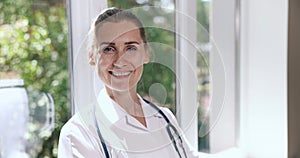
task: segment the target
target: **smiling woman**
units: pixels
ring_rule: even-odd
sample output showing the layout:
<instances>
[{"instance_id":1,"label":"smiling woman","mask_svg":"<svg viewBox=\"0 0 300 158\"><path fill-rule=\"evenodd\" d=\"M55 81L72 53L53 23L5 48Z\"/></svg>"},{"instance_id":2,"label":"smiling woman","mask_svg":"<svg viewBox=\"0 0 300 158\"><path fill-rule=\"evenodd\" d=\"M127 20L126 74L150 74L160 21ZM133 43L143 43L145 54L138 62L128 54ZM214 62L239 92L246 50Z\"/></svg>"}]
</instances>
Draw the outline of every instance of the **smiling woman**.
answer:
<instances>
[{"instance_id":1,"label":"smiling woman","mask_svg":"<svg viewBox=\"0 0 300 158\"><path fill-rule=\"evenodd\" d=\"M139 30L136 25L131 22L122 21L124 22L117 22L119 23L107 22L97 29L97 36L101 38L96 39L100 44L98 49L97 54L93 55L93 51L90 57L90 64L98 66L98 73L101 79L104 83L110 90L127 91L128 88L133 90L132 94L136 94L136 86L142 74L143 64L149 62L149 56L143 40L140 35Z\"/></svg>"},{"instance_id":2,"label":"smiling woman","mask_svg":"<svg viewBox=\"0 0 300 158\"><path fill-rule=\"evenodd\" d=\"M98 76L104 84L105 88L101 90L96 103L91 108L87 108L78 112L64 125L60 136L58 157L114 157L163 157L167 158L186 157L197 157L196 153L191 149L181 131L174 116L169 109L157 106L141 97L137 92L137 84L141 78L143 71L143 65L149 63L149 47L147 43L144 27L138 18L131 12L115 8L109 8L100 13L96 20L93 24L91 30L92 40L89 51L89 65L95 66Z\"/></svg>"}]
</instances>

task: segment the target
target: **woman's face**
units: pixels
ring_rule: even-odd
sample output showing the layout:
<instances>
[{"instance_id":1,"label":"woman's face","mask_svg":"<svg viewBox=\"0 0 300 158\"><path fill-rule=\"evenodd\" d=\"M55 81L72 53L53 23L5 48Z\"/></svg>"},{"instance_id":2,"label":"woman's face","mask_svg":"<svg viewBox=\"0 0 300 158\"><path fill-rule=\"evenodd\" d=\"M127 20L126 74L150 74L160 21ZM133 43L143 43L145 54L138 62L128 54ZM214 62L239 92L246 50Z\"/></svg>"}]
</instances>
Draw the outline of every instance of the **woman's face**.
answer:
<instances>
[{"instance_id":1,"label":"woman's face","mask_svg":"<svg viewBox=\"0 0 300 158\"><path fill-rule=\"evenodd\" d=\"M141 38L139 29L134 23L127 21L120 22L107 22L103 24L98 28L97 33L98 51L95 57L99 78L104 82L106 86L112 90L123 91L128 91L133 88L137 89L136 88L137 84L141 77L143 69L143 64L149 62L149 56L142 38Z\"/></svg>"}]
</instances>

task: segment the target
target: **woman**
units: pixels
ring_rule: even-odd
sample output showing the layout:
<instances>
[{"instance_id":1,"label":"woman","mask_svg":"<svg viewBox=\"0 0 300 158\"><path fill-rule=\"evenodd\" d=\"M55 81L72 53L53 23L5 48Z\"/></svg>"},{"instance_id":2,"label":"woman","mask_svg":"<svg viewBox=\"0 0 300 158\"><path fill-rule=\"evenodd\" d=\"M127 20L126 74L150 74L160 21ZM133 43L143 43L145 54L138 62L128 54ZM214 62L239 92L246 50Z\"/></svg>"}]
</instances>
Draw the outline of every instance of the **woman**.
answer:
<instances>
[{"instance_id":1,"label":"woman","mask_svg":"<svg viewBox=\"0 0 300 158\"><path fill-rule=\"evenodd\" d=\"M93 35L89 57L89 61L90 65L96 66L99 77L106 86L100 93L98 99L98 104L87 110L81 111L73 116L64 126L61 132L59 144L58 156L63 158L70 157L99 157L103 158L126 157L138 157L142 158L153 157L173 158L180 157L196 157L181 134L174 116L167 108L158 107L146 100L140 97L137 93L137 84L141 77L143 70L143 64L149 63L149 48L146 38L145 31L141 22L135 15L128 11L121 10L116 8L109 8L101 13L94 22L92 29Z\"/></svg>"}]
</instances>

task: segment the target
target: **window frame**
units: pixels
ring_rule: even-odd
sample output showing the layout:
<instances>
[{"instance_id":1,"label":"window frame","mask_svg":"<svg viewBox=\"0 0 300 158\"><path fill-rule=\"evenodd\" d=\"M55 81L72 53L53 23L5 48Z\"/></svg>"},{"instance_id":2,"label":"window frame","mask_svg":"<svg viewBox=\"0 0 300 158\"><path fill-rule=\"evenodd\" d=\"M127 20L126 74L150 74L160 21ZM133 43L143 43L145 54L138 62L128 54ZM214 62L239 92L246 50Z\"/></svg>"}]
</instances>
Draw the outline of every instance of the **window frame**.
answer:
<instances>
[{"instance_id":1,"label":"window frame","mask_svg":"<svg viewBox=\"0 0 300 158\"><path fill-rule=\"evenodd\" d=\"M218 100L215 102L222 105L217 105L212 104L211 117L210 115L212 121L210 125L212 128L210 132L210 153L217 153L228 149L236 147L238 139L239 128L238 124L239 120L239 105L238 101L239 97L239 83L238 66L239 61L238 40L238 21L238 10L239 8L237 0L229 0L225 1L219 0L213 0L211 3L210 35L211 42L213 43L210 61L211 77L213 81L212 86L212 98L215 94L217 97L212 99ZM219 106L221 109L214 110L214 108Z\"/></svg>"},{"instance_id":2,"label":"window frame","mask_svg":"<svg viewBox=\"0 0 300 158\"><path fill-rule=\"evenodd\" d=\"M195 44L197 39L195 32L197 31L197 21L195 20L197 15L197 5L196 1L189 1L189 4L185 1L179 0L175 0L175 13L176 49L176 76L178 79L176 83L176 108L178 112L176 113L177 120L184 133L186 138L194 149L198 149L198 129L197 120L198 122L197 113L198 104L197 99L197 80L195 79L197 66L197 50L193 44ZM186 91L190 93L181 93Z\"/></svg>"},{"instance_id":3,"label":"window frame","mask_svg":"<svg viewBox=\"0 0 300 158\"><path fill-rule=\"evenodd\" d=\"M288 63L287 61L288 49L287 45L288 41L288 6L289 0L276 1L268 0L265 1L254 0L250 1L241 1L241 21L240 70L240 114L240 135L238 147L243 151L247 157L263 158L264 157L287 158L288 145L287 144L288 118L287 108L288 110L287 91L287 79Z\"/></svg>"},{"instance_id":4,"label":"window frame","mask_svg":"<svg viewBox=\"0 0 300 158\"><path fill-rule=\"evenodd\" d=\"M92 87L94 83L94 73L92 69L87 65L82 65L80 66L76 65L78 54L81 48L81 46L87 38L86 36L89 32L90 26L95 17L98 15L100 10L107 8L107 4L106 0L88 0L84 1L78 0L67 0L67 8L69 27L69 36L68 40L69 48L68 46L69 60L70 90L71 114L75 114L78 110L77 106L74 104L83 105L87 105L95 101L95 94L90 91L88 87ZM80 71L82 76L86 76L79 79L79 76L77 76L76 71ZM78 90L86 92L79 94ZM86 52L86 58L88 58L88 54ZM81 83L86 83L83 85L79 84ZM81 10L79 12L75 10Z\"/></svg>"},{"instance_id":5,"label":"window frame","mask_svg":"<svg viewBox=\"0 0 300 158\"><path fill-rule=\"evenodd\" d=\"M224 56L224 64L229 74L226 74L226 85L227 85L225 101L222 111L217 123L211 131L211 149L214 154L199 153L204 157L227 157L240 158L253 157L257 158L264 157L287 157L287 52L288 0L279 1L265 0L267 1L254 0L250 1L230 0L226 1L218 0L212 0L211 36L222 53L229 53ZM76 111L74 103L76 95L75 90L79 84L74 73L74 66L76 57L80 44L79 42L83 40L89 29L90 23L100 9L107 7L107 0L89 0L83 2L79 0L67 0L68 5L69 29L69 53L72 115ZM186 104L192 107L198 104L195 98L196 88L188 84L182 88L181 84L180 90L193 90L192 95L188 95L180 96L181 100L179 110L182 113L177 114L178 120L181 126L185 127L189 121L190 108L186 108ZM252 144L248 137L254 137L254 135L248 132L261 128L263 123L267 124L270 119L265 117L261 112L267 112L271 117L271 119L279 121L278 126L270 125L274 131L271 135L267 130L262 130L258 133L263 136L261 140L256 140L260 143ZM186 1L176 0L177 9L193 17L197 8L193 8L195 1ZM196 148L197 142L195 143L197 136L197 119L193 119L186 134L192 145ZM255 92L260 91L266 94L276 96L276 98L270 97L264 98L263 103L273 105L271 111L270 106L265 107L258 101L259 96ZM182 17L178 16L176 22L176 27L182 27L178 34L187 34L192 40L196 38L189 34L193 29L188 32L184 32L187 27L182 24L178 25L177 21ZM80 82L84 83L87 88L90 82L94 82L92 72L86 71L87 75ZM234 133L228 137L229 141L219 141L224 138L223 127ZM262 79L260 76L264 71L268 71L273 81ZM81 96L77 99L82 102L91 98L91 94L86 93L85 96ZM193 66L196 66L195 59L192 54L188 59ZM268 58L269 63L266 68L265 62L261 59L261 54ZM267 20L263 18L272 15L276 15L276 20ZM182 75L182 65L178 64L178 75ZM183 44L177 41L176 45L183 48ZM266 152L262 151L267 143L268 147ZM214 66L212 63L211 68L212 73L214 73ZM280 91L273 91L274 87L278 87ZM228 96L227 92L234 92L232 96ZM259 83L260 87L254 86L255 82ZM276 140L271 140L270 136L275 136ZM268 42L263 43L259 39L261 38ZM276 72L271 71L273 67L277 68ZM81 12L75 12L78 8ZM283 23L278 23L278 21L283 21ZM270 33L265 36L265 32ZM257 118L252 121L252 117ZM282 39L277 41L273 39ZM281 83L279 86L275 83ZM267 25L268 28L262 26ZM272 34L276 30L276 34ZM259 111L258 115L255 111ZM227 122L231 122L228 126Z\"/></svg>"}]
</instances>

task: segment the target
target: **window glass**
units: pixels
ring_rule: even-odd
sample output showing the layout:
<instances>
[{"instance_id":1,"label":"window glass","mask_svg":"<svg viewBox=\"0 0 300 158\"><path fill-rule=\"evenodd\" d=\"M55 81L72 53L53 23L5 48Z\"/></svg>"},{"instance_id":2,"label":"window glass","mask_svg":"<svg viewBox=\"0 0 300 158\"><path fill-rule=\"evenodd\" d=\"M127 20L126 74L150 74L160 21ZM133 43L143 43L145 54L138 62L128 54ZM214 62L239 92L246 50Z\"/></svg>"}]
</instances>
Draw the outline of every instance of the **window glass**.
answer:
<instances>
[{"instance_id":1,"label":"window glass","mask_svg":"<svg viewBox=\"0 0 300 158\"><path fill-rule=\"evenodd\" d=\"M210 93L210 85L209 54L210 50L209 31L209 26L210 0L197 0L197 42L198 50L197 54L198 80L198 85L197 89L198 95L198 104L200 105L198 109L198 150L204 152L209 152L209 119Z\"/></svg>"},{"instance_id":2,"label":"window glass","mask_svg":"<svg viewBox=\"0 0 300 158\"><path fill-rule=\"evenodd\" d=\"M26 154L30 157L57 157L57 146L60 129L70 116L70 109L68 85L69 85L68 71L67 22L65 8L65 1L57 0L33 0L29 1L17 0L1 0L0 5L0 75L1 97L8 95L4 98L10 98L12 95L17 98L17 94L8 93L9 89L22 88L25 90L23 94L24 104L23 108L28 108L27 112L20 110L21 106L15 109L23 112L13 117L20 117L25 114L25 121L27 125L26 132L19 133L21 138L14 138L9 136L9 130L18 131L18 125L13 130L6 126L6 129L0 128L1 132L6 131L6 135L1 135L1 140L7 138L13 142L17 139L20 144L10 144L7 149L3 147L8 145L3 143L5 142L0 140L0 157L9 157L7 150L17 150L12 154ZM18 153L21 149L15 149L17 145L26 151L23 153ZM0 105L0 111L3 111L4 106ZM6 88L4 83L7 83ZM9 114L9 109L6 109ZM21 157L20 155L15 157ZM20 121L20 119L15 120Z\"/></svg>"},{"instance_id":3,"label":"window glass","mask_svg":"<svg viewBox=\"0 0 300 158\"><path fill-rule=\"evenodd\" d=\"M116 7L129 10L136 14L142 21L146 29L147 35L147 39L151 47L150 56L151 54L151 61L144 66L144 70L142 78L139 84L138 90L141 95L145 98L150 100L158 105L164 106L170 108L173 113L176 114L175 97L176 78L175 73L175 35L174 31L175 25L175 15L174 10L175 2L171 0L108 0L108 7Z\"/></svg>"},{"instance_id":4,"label":"window glass","mask_svg":"<svg viewBox=\"0 0 300 158\"><path fill-rule=\"evenodd\" d=\"M140 84L139 91L146 98L149 96L153 97L159 104L170 108L175 115L176 111L176 101L175 89L176 85L175 64L175 28L175 2L171 0L108 0L108 7L117 7L125 9L129 9L134 12L137 11L139 17L145 18L144 24L147 28L147 33L148 41L156 44L152 44L152 54L156 59L161 57L159 52L169 52L168 61L172 64L165 64L168 62L158 62L154 59L155 62L145 65L144 73ZM208 112L210 101L210 91L209 60L209 51L210 47L209 36L209 24L210 2L209 0L197 0L197 48L198 84L197 88L198 96L198 104L200 105L198 109L198 151L209 152L209 136L208 132L209 128ZM151 7L162 8L168 8L166 9L158 9L154 11L151 11ZM153 23L156 24L153 28Z\"/></svg>"}]
</instances>

